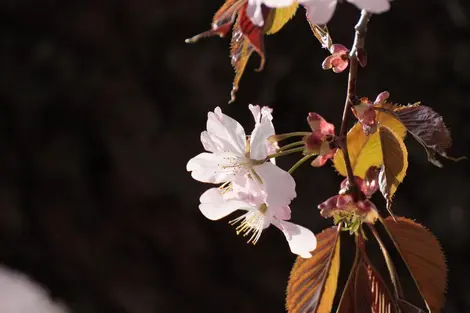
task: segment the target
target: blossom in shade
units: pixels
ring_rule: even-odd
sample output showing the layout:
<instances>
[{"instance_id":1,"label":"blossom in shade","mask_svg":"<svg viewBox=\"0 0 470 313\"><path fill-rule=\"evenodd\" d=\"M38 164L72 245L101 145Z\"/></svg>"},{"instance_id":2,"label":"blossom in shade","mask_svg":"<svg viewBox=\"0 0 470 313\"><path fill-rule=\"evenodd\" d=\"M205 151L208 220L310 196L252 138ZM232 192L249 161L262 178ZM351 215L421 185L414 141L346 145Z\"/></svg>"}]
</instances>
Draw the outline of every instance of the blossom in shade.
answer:
<instances>
[{"instance_id":1,"label":"blossom in shade","mask_svg":"<svg viewBox=\"0 0 470 313\"><path fill-rule=\"evenodd\" d=\"M326 121L323 117L316 113L311 112L307 118L307 121L312 131L310 135L304 137L304 140L306 149L306 153L313 154L318 154L318 156L312 161L311 165L317 167L323 166L327 160L332 158L336 152L337 148L334 142L334 125Z\"/></svg>"},{"instance_id":2,"label":"blossom in shade","mask_svg":"<svg viewBox=\"0 0 470 313\"><path fill-rule=\"evenodd\" d=\"M335 73L339 73L344 71L347 67L349 63L349 50L341 44L333 44L330 48L331 55L326 58L325 59L322 64L322 68L326 70L332 69Z\"/></svg>"},{"instance_id":3,"label":"blossom in shade","mask_svg":"<svg viewBox=\"0 0 470 313\"><path fill-rule=\"evenodd\" d=\"M375 133L377 130L377 115L375 109L375 107L384 105L386 101L389 97L389 93L386 91L379 94L373 104L368 98L361 98L359 102L352 107L353 112L358 120L362 125L364 133L367 135Z\"/></svg>"}]
</instances>

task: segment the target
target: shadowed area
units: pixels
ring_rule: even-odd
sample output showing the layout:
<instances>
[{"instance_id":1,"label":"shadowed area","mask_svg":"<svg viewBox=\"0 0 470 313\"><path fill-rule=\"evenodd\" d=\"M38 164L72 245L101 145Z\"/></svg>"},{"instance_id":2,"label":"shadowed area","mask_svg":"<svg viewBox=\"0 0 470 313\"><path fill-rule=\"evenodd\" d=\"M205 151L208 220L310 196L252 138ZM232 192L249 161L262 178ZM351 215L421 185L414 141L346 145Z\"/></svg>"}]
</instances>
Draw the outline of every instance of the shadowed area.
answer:
<instances>
[{"instance_id":1,"label":"shadowed area","mask_svg":"<svg viewBox=\"0 0 470 313\"><path fill-rule=\"evenodd\" d=\"M229 218L215 223L204 218L198 209L199 196L208 186L194 181L186 171L186 161L203 150L199 137L206 124L207 112L218 106L250 131L253 125L248 103L273 106L277 132L308 131L307 112L317 112L339 128L347 77L320 69L326 54L311 33L302 9L280 33L266 38L267 65L262 73L254 73L259 60L254 54L240 85L236 103L228 105L233 74L230 64L228 39L208 38L190 46L183 40L209 28L212 16L223 2L214 0L55 1L8 0L0 2L0 262L24 273L49 289L53 298L59 299L74 312L160 313L183 312L229 313L284 312L285 287L294 259L282 233L270 227L253 248L228 225ZM453 156L470 155L470 88L470 6L467 0L408 1L395 0L389 13L372 17L366 40L368 67L359 71L358 94L373 99L384 90L390 91L392 102L404 104L420 101L440 113L453 133L454 144L448 153ZM443 170L427 162L425 150L409 136L406 141L409 151L409 170L394 199L394 213L412 218L430 228L443 244L450 272L445 313L470 311L470 294L468 258L470 209L470 161L455 163L445 160ZM316 206L337 192L342 179L328 164L317 170L304 165L295 174L298 198L292 203L292 219L317 233L332 222L321 217ZM350 46L359 10L345 2L339 5L329 27L335 42ZM342 269L347 275L354 248L342 249ZM297 161L298 156L288 156L277 161L285 170ZM402 264L398 264L406 286L412 286ZM375 195L374 201L386 216L384 201ZM421 301L411 287L410 300ZM345 233L343 244L352 245ZM373 250L372 260L379 250Z\"/></svg>"}]
</instances>

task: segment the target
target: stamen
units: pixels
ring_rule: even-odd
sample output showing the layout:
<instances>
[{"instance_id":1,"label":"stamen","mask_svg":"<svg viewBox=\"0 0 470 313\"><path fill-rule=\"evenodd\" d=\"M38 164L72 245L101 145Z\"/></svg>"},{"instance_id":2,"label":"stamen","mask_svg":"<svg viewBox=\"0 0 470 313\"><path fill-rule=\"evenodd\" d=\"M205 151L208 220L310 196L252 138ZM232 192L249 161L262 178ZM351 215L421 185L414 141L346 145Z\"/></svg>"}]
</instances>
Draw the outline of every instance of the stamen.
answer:
<instances>
[{"instance_id":1,"label":"stamen","mask_svg":"<svg viewBox=\"0 0 470 313\"><path fill-rule=\"evenodd\" d=\"M233 226L240 223L236 228L237 235L243 234L244 238L245 237L251 234L251 235L247 243L256 244L260 237L264 226L264 218L265 220L264 212L267 210L262 211L261 206L259 211L256 212L250 211L235 219L228 222Z\"/></svg>"}]
</instances>

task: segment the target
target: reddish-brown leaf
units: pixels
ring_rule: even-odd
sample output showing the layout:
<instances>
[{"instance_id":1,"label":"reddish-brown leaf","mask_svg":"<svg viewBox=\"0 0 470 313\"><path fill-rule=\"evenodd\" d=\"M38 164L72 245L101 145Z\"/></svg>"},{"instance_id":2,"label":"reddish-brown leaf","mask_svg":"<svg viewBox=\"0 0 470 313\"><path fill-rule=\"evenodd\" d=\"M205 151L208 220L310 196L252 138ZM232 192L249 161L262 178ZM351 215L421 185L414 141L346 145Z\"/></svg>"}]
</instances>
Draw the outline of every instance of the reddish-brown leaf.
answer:
<instances>
[{"instance_id":1,"label":"reddish-brown leaf","mask_svg":"<svg viewBox=\"0 0 470 313\"><path fill-rule=\"evenodd\" d=\"M329 313L331 310L336 291L340 259L340 226L334 226L323 231L317 235L317 248L312 253L312 257L308 259L298 257L292 269L289 280L287 290L286 306L289 313Z\"/></svg>"},{"instance_id":2,"label":"reddish-brown leaf","mask_svg":"<svg viewBox=\"0 0 470 313\"><path fill-rule=\"evenodd\" d=\"M358 263L354 265L350 274L338 307L337 313L361 313L365 312L378 313L398 313L398 307L395 298L390 292L380 275L369 262L366 256L360 255Z\"/></svg>"},{"instance_id":3,"label":"reddish-brown leaf","mask_svg":"<svg viewBox=\"0 0 470 313\"><path fill-rule=\"evenodd\" d=\"M264 45L264 37L263 28L253 24L246 14L246 3L240 10L235 24L233 28L230 53L231 57L231 63L235 71L235 75L232 89L230 102L235 101L235 95L238 89L240 81L246 67L248 61L253 51L257 52L261 59L260 65L256 71L261 71L264 67L265 62ZM269 14L269 9L263 7L263 15L266 16Z\"/></svg>"},{"instance_id":4,"label":"reddish-brown leaf","mask_svg":"<svg viewBox=\"0 0 470 313\"><path fill-rule=\"evenodd\" d=\"M437 153L446 158L453 160L459 160L460 158L448 157L446 150L451 147L452 143L450 131L446 126L441 115L437 113L429 107L416 103L416 104L405 106L397 106L393 107L393 113L405 126L410 134L426 149L429 161L437 166L442 167L442 164L436 159L435 154Z\"/></svg>"},{"instance_id":5,"label":"reddish-brown leaf","mask_svg":"<svg viewBox=\"0 0 470 313\"><path fill-rule=\"evenodd\" d=\"M388 228L391 238L407 266L430 312L435 313L439 312L444 302L447 277L447 269L443 252L439 243L433 234L427 229L421 225L413 221L403 217L397 217L397 222L393 221L389 216L384 222L384 226Z\"/></svg>"}]
</instances>

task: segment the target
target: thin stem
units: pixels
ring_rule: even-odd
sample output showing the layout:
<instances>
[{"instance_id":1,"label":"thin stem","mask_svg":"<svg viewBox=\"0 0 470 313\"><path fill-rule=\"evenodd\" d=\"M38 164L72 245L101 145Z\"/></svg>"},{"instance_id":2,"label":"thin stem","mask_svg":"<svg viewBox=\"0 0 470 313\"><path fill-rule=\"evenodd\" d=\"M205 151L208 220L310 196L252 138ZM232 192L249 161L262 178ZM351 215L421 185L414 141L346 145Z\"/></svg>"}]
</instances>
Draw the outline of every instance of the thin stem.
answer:
<instances>
[{"instance_id":1,"label":"thin stem","mask_svg":"<svg viewBox=\"0 0 470 313\"><path fill-rule=\"evenodd\" d=\"M367 28L367 24L370 18L370 14L366 11L362 9L360 18L355 27L356 32L355 33L354 43L349 56L350 60L347 93L343 113L341 126L339 136L339 146L343 152L349 182L351 186L355 186L355 181L347 146L347 125L350 114L350 109L357 98L356 92L356 88L358 65L358 51L364 51L365 36Z\"/></svg>"},{"instance_id":2,"label":"thin stem","mask_svg":"<svg viewBox=\"0 0 470 313\"><path fill-rule=\"evenodd\" d=\"M287 155L298 152L303 152L305 149L305 147L297 147L299 148L294 148L289 150L283 151L276 153L268 155L266 158L267 159L284 156Z\"/></svg>"},{"instance_id":3,"label":"thin stem","mask_svg":"<svg viewBox=\"0 0 470 313\"><path fill-rule=\"evenodd\" d=\"M369 228L372 232L379 245L382 252L388 268L391 278L393 286L394 284L396 296L402 298L404 297L403 292L397 273L396 269L386 248L378 233L373 225L367 224Z\"/></svg>"},{"instance_id":4,"label":"thin stem","mask_svg":"<svg viewBox=\"0 0 470 313\"><path fill-rule=\"evenodd\" d=\"M294 142L283 146L278 149L278 152L284 151L298 146L303 146L305 144L304 141L296 141L298 142Z\"/></svg>"},{"instance_id":5,"label":"thin stem","mask_svg":"<svg viewBox=\"0 0 470 313\"><path fill-rule=\"evenodd\" d=\"M297 162L289 169L288 173L291 174L301 165L306 161L315 155L316 154L309 154L305 156Z\"/></svg>"},{"instance_id":6,"label":"thin stem","mask_svg":"<svg viewBox=\"0 0 470 313\"><path fill-rule=\"evenodd\" d=\"M307 136L311 134L311 132L290 132L292 133L277 134L272 136L268 138L269 141L274 142L278 142L292 137L301 136Z\"/></svg>"}]
</instances>

